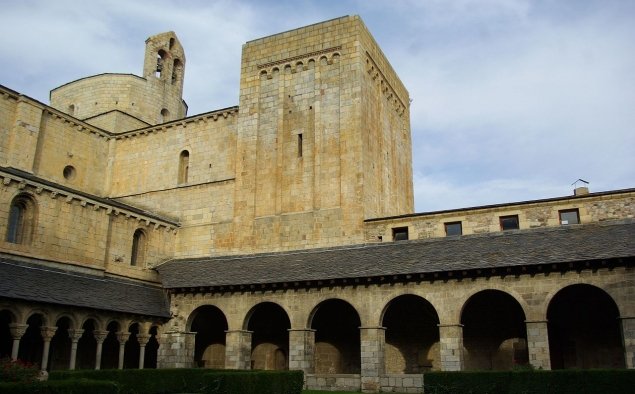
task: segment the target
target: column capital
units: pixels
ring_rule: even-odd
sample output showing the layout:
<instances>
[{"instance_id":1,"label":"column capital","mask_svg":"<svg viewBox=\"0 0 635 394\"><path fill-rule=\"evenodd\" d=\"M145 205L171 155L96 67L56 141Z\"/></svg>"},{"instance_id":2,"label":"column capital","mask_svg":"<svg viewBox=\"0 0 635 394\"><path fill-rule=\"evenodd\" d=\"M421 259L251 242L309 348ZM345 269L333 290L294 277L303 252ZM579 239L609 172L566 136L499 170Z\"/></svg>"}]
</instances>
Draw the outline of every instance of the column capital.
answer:
<instances>
[{"instance_id":1,"label":"column capital","mask_svg":"<svg viewBox=\"0 0 635 394\"><path fill-rule=\"evenodd\" d=\"M11 335L13 339L20 339L25 333L28 328L28 325L26 324L13 323L9 325Z\"/></svg>"},{"instance_id":2,"label":"column capital","mask_svg":"<svg viewBox=\"0 0 635 394\"><path fill-rule=\"evenodd\" d=\"M45 342L51 340L55 334L58 328L59 327L53 326L54 327L48 326L42 326L40 329L41 335L43 338Z\"/></svg>"},{"instance_id":3,"label":"column capital","mask_svg":"<svg viewBox=\"0 0 635 394\"><path fill-rule=\"evenodd\" d=\"M84 330L82 329L68 329L67 331L72 342L78 342L81 337L83 334Z\"/></svg>"},{"instance_id":4,"label":"column capital","mask_svg":"<svg viewBox=\"0 0 635 394\"><path fill-rule=\"evenodd\" d=\"M117 332L116 335L118 342L122 345L126 343L131 333L127 332Z\"/></svg>"},{"instance_id":5,"label":"column capital","mask_svg":"<svg viewBox=\"0 0 635 394\"><path fill-rule=\"evenodd\" d=\"M146 345L151 337L151 335L147 334L137 334L137 340L142 347Z\"/></svg>"},{"instance_id":6,"label":"column capital","mask_svg":"<svg viewBox=\"0 0 635 394\"><path fill-rule=\"evenodd\" d=\"M93 335L97 342L99 343L103 343L110 332L109 331L101 330L93 330Z\"/></svg>"}]
</instances>

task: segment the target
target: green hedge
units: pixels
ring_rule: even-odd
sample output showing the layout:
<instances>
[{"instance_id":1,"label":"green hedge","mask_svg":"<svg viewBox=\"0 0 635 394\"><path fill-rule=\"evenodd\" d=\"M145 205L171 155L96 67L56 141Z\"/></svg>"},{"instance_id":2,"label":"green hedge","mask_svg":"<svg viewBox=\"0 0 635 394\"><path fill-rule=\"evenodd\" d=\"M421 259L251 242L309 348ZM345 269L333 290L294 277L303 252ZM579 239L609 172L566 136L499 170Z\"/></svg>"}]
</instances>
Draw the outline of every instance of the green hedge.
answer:
<instances>
[{"instance_id":1,"label":"green hedge","mask_svg":"<svg viewBox=\"0 0 635 394\"><path fill-rule=\"evenodd\" d=\"M83 394L87 393L94 394L115 394L120 393L119 388L116 383L109 381L97 381L81 379L80 380L64 381L30 382L31 383L17 382L8 383L6 382L0 382L0 394Z\"/></svg>"},{"instance_id":2,"label":"green hedge","mask_svg":"<svg viewBox=\"0 0 635 394\"><path fill-rule=\"evenodd\" d=\"M49 374L49 381L61 381L81 379L102 380L115 382L119 386L121 394L157 394L180 393L239 394L300 394L303 386L303 371L261 371L215 370L198 368L191 369L97 370L54 371Z\"/></svg>"},{"instance_id":3,"label":"green hedge","mask_svg":"<svg viewBox=\"0 0 635 394\"><path fill-rule=\"evenodd\" d=\"M635 382L635 370L559 370L557 371L519 371L497 372L432 372L424 374L424 386L426 394L452 394L456 393L473 394L541 394L545 393L572 394L617 394L634 392Z\"/></svg>"},{"instance_id":4,"label":"green hedge","mask_svg":"<svg viewBox=\"0 0 635 394\"><path fill-rule=\"evenodd\" d=\"M216 371L206 374L207 386L206 394L301 394L303 386L303 371Z\"/></svg>"}]
</instances>

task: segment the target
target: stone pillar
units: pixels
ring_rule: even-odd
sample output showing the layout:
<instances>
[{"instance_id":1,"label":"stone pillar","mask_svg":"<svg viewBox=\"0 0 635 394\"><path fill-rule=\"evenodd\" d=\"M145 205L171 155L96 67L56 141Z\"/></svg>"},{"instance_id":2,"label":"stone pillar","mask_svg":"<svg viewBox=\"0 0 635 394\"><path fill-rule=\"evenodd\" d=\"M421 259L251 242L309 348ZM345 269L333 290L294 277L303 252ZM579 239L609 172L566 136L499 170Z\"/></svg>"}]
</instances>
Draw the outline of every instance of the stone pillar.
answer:
<instances>
[{"instance_id":1,"label":"stone pillar","mask_svg":"<svg viewBox=\"0 0 635 394\"><path fill-rule=\"evenodd\" d=\"M148 342L150 338L150 334L137 334L137 339L140 345L139 354L139 369L143 369L144 367L145 353L145 349Z\"/></svg>"},{"instance_id":2,"label":"stone pillar","mask_svg":"<svg viewBox=\"0 0 635 394\"><path fill-rule=\"evenodd\" d=\"M102 351L103 347L103 343L110 331L94 330L93 333L94 338L95 338L97 343L96 347L95 370L99 370L101 366Z\"/></svg>"},{"instance_id":3,"label":"stone pillar","mask_svg":"<svg viewBox=\"0 0 635 394\"><path fill-rule=\"evenodd\" d=\"M360 327L361 361L361 384L362 392L379 392L381 386L380 379L384 374L385 336L385 327Z\"/></svg>"},{"instance_id":4,"label":"stone pillar","mask_svg":"<svg viewBox=\"0 0 635 394\"><path fill-rule=\"evenodd\" d=\"M535 369L551 370L550 358L550 354L548 334L548 321L526 321L527 342L529 362Z\"/></svg>"},{"instance_id":5,"label":"stone pillar","mask_svg":"<svg viewBox=\"0 0 635 394\"><path fill-rule=\"evenodd\" d=\"M315 367L314 363L315 361L315 330L311 329L289 329L289 370L302 370L305 375L308 374L314 373Z\"/></svg>"},{"instance_id":6,"label":"stone pillar","mask_svg":"<svg viewBox=\"0 0 635 394\"><path fill-rule=\"evenodd\" d=\"M232 331L226 331L226 354L225 369L251 369L251 346L252 332L244 330L234 330Z\"/></svg>"},{"instance_id":7,"label":"stone pillar","mask_svg":"<svg viewBox=\"0 0 635 394\"><path fill-rule=\"evenodd\" d=\"M71 340L71 352L70 357L69 370L74 370L76 363L76 358L78 342L82 335L84 331L83 329L68 329L68 333Z\"/></svg>"},{"instance_id":8,"label":"stone pillar","mask_svg":"<svg viewBox=\"0 0 635 394\"><path fill-rule=\"evenodd\" d=\"M625 363L625 367L628 369L635 369L635 317L620 317L621 323L622 339L624 351Z\"/></svg>"},{"instance_id":9,"label":"stone pillar","mask_svg":"<svg viewBox=\"0 0 635 394\"><path fill-rule=\"evenodd\" d=\"M13 361L17 360L19 351L20 340L25 333L28 327L28 324L21 324L15 323L9 325L10 331L13 341L12 347L11 358Z\"/></svg>"},{"instance_id":10,"label":"stone pillar","mask_svg":"<svg viewBox=\"0 0 635 394\"><path fill-rule=\"evenodd\" d=\"M191 332L169 331L160 334L160 341L161 345L158 350L157 361L157 368L191 368L195 367L194 363L195 349L195 342L196 332Z\"/></svg>"},{"instance_id":11,"label":"stone pillar","mask_svg":"<svg viewBox=\"0 0 635 394\"><path fill-rule=\"evenodd\" d=\"M464 369L463 338L463 324L439 324L440 344L441 370L444 371L460 371Z\"/></svg>"},{"instance_id":12,"label":"stone pillar","mask_svg":"<svg viewBox=\"0 0 635 394\"><path fill-rule=\"evenodd\" d=\"M118 369L123 369L124 363L125 349L125 345L131 333L127 332L117 332L116 335L117 335L117 339L119 343L119 352Z\"/></svg>"},{"instance_id":13,"label":"stone pillar","mask_svg":"<svg viewBox=\"0 0 635 394\"><path fill-rule=\"evenodd\" d=\"M42 338L44 342L43 347L42 359L41 366L41 371L46 371L48 366L48 362L50 346L50 343L58 327L47 327L45 326L40 328Z\"/></svg>"}]
</instances>

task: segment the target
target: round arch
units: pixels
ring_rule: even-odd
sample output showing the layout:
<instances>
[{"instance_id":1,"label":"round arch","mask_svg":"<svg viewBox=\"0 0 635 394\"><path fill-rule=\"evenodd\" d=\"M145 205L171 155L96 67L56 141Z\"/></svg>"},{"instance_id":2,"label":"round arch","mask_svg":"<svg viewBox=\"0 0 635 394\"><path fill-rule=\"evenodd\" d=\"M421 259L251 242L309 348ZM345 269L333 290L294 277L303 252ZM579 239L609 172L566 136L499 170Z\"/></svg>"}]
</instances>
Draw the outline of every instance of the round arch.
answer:
<instances>
[{"instance_id":1,"label":"round arch","mask_svg":"<svg viewBox=\"0 0 635 394\"><path fill-rule=\"evenodd\" d=\"M94 331L99 329L99 322L94 318L85 318L80 328L83 330L82 335L78 341L77 347L76 364L76 369L94 369L95 367L97 341L94 334Z\"/></svg>"},{"instance_id":2,"label":"round arch","mask_svg":"<svg viewBox=\"0 0 635 394\"><path fill-rule=\"evenodd\" d=\"M525 317L529 317L529 314L531 309L525 300L518 292L513 289L507 287L492 283L488 283L487 286L483 286L472 290L466 293L463 299L464 300L461 306L456 312L458 315L454 321L460 321L463 315L464 309L468 303L469 300L474 296L485 291L490 291L503 293L507 296L511 297L518 305L521 309Z\"/></svg>"},{"instance_id":3,"label":"round arch","mask_svg":"<svg viewBox=\"0 0 635 394\"><path fill-rule=\"evenodd\" d=\"M288 370L289 339L289 330L291 327L289 316L285 309L277 303L271 302L263 302L254 306L246 315L244 325L245 329L252 332L251 351L251 369L274 370Z\"/></svg>"},{"instance_id":4,"label":"round arch","mask_svg":"<svg viewBox=\"0 0 635 394\"><path fill-rule=\"evenodd\" d=\"M619 320L619 309L613 298L605 291L599 287L587 284L573 284L562 288L550 299L547 312L549 344L552 369L583 368L624 368L624 357Z\"/></svg>"},{"instance_id":5,"label":"round arch","mask_svg":"<svg viewBox=\"0 0 635 394\"><path fill-rule=\"evenodd\" d=\"M508 370L517 365L528 365L527 336L526 332L525 313L518 300L508 293L500 290L492 289L487 289L477 292L469 297L461 309L461 322L463 330L465 369L470 370Z\"/></svg>"},{"instance_id":6,"label":"round arch","mask_svg":"<svg viewBox=\"0 0 635 394\"><path fill-rule=\"evenodd\" d=\"M349 303L341 299L331 298L319 303L311 312L309 318L309 327L315 330L315 373L336 374L343 374L360 373L360 335L359 328L361 324L360 316L356 309Z\"/></svg>"},{"instance_id":7,"label":"round arch","mask_svg":"<svg viewBox=\"0 0 635 394\"><path fill-rule=\"evenodd\" d=\"M412 294L403 294L393 298L387 303L382 312L381 326L385 327L385 372L392 374L418 374L428 370L440 370L439 323L439 316L433 305L423 297Z\"/></svg>"},{"instance_id":8,"label":"round arch","mask_svg":"<svg viewBox=\"0 0 635 394\"><path fill-rule=\"evenodd\" d=\"M187 326L187 330L191 332L195 332L195 349L194 360L197 366L201 367L210 368L221 369L225 367L226 332L228 328L227 318L221 309L213 305L202 305L195 309L188 318Z\"/></svg>"},{"instance_id":9,"label":"round arch","mask_svg":"<svg viewBox=\"0 0 635 394\"><path fill-rule=\"evenodd\" d=\"M50 343L49 360L48 367L49 365L50 370L61 370L69 368L71 355L71 339L69 336L69 330L74 328L74 323L71 317L66 314L61 314L55 318L57 319L55 325L57 328Z\"/></svg>"},{"instance_id":10,"label":"round arch","mask_svg":"<svg viewBox=\"0 0 635 394\"><path fill-rule=\"evenodd\" d=\"M101 369L114 369L118 367L119 349L119 342L117 338L117 333L121 331L122 324L117 320L108 320L105 327L108 332L102 346Z\"/></svg>"},{"instance_id":11,"label":"round arch","mask_svg":"<svg viewBox=\"0 0 635 394\"><path fill-rule=\"evenodd\" d=\"M47 321L44 313L40 312L30 311L26 320L27 328L20 341L20 344L18 358L27 362L40 364L42 360L43 343L41 332L41 328L45 326Z\"/></svg>"}]
</instances>

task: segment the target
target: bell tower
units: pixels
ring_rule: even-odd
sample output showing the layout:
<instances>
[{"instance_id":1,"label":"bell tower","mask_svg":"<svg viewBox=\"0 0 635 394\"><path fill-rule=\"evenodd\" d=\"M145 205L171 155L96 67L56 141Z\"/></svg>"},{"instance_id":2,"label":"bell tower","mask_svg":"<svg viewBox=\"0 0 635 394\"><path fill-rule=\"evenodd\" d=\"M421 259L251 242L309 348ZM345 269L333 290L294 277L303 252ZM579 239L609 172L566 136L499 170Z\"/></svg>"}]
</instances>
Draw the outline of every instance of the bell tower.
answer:
<instances>
[{"instance_id":1,"label":"bell tower","mask_svg":"<svg viewBox=\"0 0 635 394\"><path fill-rule=\"evenodd\" d=\"M185 63L185 56L183 48L175 33L170 31L149 37L146 41L145 58L143 72L143 76L149 79L156 78L165 84L167 88L174 89L176 94L180 97L182 93L184 77Z\"/></svg>"}]
</instances>

